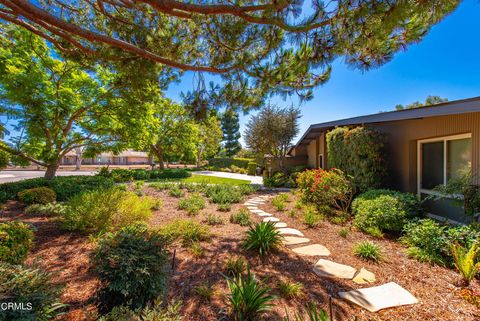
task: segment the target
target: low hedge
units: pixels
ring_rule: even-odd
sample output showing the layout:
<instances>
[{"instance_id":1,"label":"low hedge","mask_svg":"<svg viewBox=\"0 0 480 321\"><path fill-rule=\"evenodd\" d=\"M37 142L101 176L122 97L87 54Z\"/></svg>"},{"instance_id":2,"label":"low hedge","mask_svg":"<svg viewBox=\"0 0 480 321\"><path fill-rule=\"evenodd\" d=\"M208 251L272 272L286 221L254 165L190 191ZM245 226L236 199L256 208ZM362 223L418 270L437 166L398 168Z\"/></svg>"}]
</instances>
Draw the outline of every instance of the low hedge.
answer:
<instances>
[{"instance_id":1,"label":"low hedge","mask_svg":"<svg viewBox=\"0 0 480 321\"><path fill-rule=\"evenodd\" d=\"M256 175L256 173L257 163L255 162L249 162L247 168L248 175L252 175L252 176Z\"/></svg>"},{"instance_id":2,"label":"low hedge","mask_svg":"<svg viewBox=\"0 0 480 321\"><path fill-rule=\"evenodd\" d=\"M232 166L232 165L246 169L248 169L248 166L249 162L253 162L254 160L255 159L245 158L231 158L221 157L217 157L208 160L208 165L213 167L222 168L227 168Z\"/></svg>"},{"instance_id":3,"label":"low hedge","mask_svg":"<svg viewBox=\"0 0 480 321\"><path fill-rule=\"evenodd\" d=\"M377 189L368 191L358 196L352 203L352 211L355 216L355 225L363 231L376 236L381 236L382 232L387 231L400 232L408 221L412 218L421 215L421 203L414 194L406 193L383 189Z\"/></svg>"},{"instance_id":4,"label":"low hedge","mask_svg":"<svg viewBox=\"0 0 480 321\"><path fill-rule=\"evenodd\" d=\"M0 184L0 203L9 200L16 200L19 192L28 189L40 187L49 187L57 194L57 201L65 201L78 194L87 191L98 189L110 188L114 185L114 181L110 178L99 176L61 176L50 180L43 178L39 178L29 179L17 182L6 183Z\"/></svg>"},{"instance_id":5,"label":"low hedge","mask_svg":"<svg viewBox=\"0 0 480 321\"><path fill-rule=\"evenodd\" d=\"M191 176L190 172L184 169L171 169L155 170L135 169L131 170L127 169L114 169L110 171L106 170L103 170L97 175L100 176L111 178L116 182L126 182L134 180L142 180L165 179L172 179L187 178Z\"/></svg>"},{"instance_id":6,"label":"low hedge","mask_svg":"<svg viewBox=\"0 0 480 321\"><path fill-rule=\"evenodd\" d=\"M29 225L19 221L0 223L0 261L7 262L13 264L21 264L26 258L29 251L33 245L34 234Z\"/></svg>"}]
</instances>

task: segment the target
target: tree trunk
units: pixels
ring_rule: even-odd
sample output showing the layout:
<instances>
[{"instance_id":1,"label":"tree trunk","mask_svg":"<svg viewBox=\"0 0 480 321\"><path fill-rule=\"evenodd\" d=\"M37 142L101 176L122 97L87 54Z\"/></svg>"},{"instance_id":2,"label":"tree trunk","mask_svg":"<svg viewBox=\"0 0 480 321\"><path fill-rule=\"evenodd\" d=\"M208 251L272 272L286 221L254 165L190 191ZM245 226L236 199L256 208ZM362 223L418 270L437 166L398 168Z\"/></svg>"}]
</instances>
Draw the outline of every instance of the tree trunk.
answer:
<instances>
[{"instance_id":1,"label":"tree trunk","mask_svg":"<svg viewBox=\"0 0 480 321\"><path fill-rule=\"evenodd\" d=\"M49 164L45 173L44 178L49 179L53 179L55 177L57 169L58 169L59 165L60 164Z\"/></svg>"},{"instance_id":2,"label":"tree trunk","mask_svg":"<svg viewBox=\"0 0 480 321\"><path fill-rule=\"evenodd\" d=\"M201 158L202 152L199 148L199 150L197 154L197 168L200 168L201 164Z\"/></svg>"},{"instance_id":3,"label":"tree trunk","mask_svg":"<svg viewBox=\"0 0 480 321\"><path fill-rule=\"evenodd\" d=\"M165 169L165 165L163 151L161 148L158 148L156 154L158 159L159 165L160 170L161 170Z\"/></svg>"}]
</instances>

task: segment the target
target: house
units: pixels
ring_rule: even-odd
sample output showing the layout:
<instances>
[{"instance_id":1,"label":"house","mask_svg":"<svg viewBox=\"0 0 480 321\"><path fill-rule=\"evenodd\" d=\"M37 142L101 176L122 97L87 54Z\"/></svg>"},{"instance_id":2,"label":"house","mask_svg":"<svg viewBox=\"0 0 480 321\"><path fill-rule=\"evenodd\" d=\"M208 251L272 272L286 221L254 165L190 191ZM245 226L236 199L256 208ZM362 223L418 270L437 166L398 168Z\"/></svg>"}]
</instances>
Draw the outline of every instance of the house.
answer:
<instances>
[{"instance_id":1,"label":"house","mask_svg":"<svg viewBox=\"0 0 480 321\"><path fill-rule=\"evenodd\" d=\"M462 169L469 167L474 175L474 185L480 185L480 161L480 97L453 101L420 108L380 113L311 125L294 147L288 152L295 163L301 162L314 168L328 168L328 154L326 140L326 132L338 126L365 126L386 134L387 138L386 152L390 163L389 178L391 182L391 188L402 191L416 193L423 198L434 193L432 189L439 184L443 184ZM427 201L427 210L434 215L461 222L471 220L463 214L463 210L452 205L451 201L432 201Z\"/></svg>"},{"instance_id":2,"label":"house","mask_svg":"<svg viewBox=\"0 0 480 321\"><path fill-rule=\"evenodd\" d=\"M137 151L132 150L128 149L130 150L123 151L118 154L107 152L102 153L92 158L82 158L82 165L136 165L151 164L151 159L147 152ZM62 158L61 165L75 165L77 156L75 151L71 151Z\"/></svg>"}]
</instances>

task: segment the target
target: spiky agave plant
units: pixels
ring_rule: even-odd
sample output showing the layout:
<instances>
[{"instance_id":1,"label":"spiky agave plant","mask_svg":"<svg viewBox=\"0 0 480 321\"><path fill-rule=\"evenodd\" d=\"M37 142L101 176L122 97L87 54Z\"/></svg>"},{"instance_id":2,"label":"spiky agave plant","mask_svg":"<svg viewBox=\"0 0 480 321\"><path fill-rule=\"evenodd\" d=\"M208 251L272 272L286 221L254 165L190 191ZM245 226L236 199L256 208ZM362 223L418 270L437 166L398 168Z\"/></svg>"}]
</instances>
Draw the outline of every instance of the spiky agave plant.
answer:
<instances>
[{"instance_id":1,"label":"spiky agave plant","mask_svg":"<svg viewBox=\"0 0 480 321\"><path fill-rule=\"evenodd\" d=\"M452 244L451 247L452 256L454 261L455 266L461 275L467 286L480 270L480 262L477 262L477 258L480 252L478 244L474 243L468 248L464 247L458 244Z\"/></svg>"},{"instance_id":2,"label":"spiky agave plant","mask_svg":"<svg viewBox=\"0 0 480 321\"><path fill-rule=\"evenodd\" d=\"M254 250L258 252L260 256L264 256L281 245L282 239L282 235L275 228L274 223L270 222L261 222L253 226L246 232L247 236L244 243L244 248L247 250Z\"/></svg>"},{"instance_id":3,"label":"spiky agave plant","mask_svg":"<svg viewBox=\"0 0 480 321\"><path fill-rule=\"evenodd\" d=\"M227 282L230 292L227 299L231 309L232 318L236 321L251 321L258 320L258 316L263 312L269 311L273 306L272 302L276 297L270 294L270 289L255 278L248 268L245 275L238 274L231 278L227 278Z\"/></svg>"}]
</instances>

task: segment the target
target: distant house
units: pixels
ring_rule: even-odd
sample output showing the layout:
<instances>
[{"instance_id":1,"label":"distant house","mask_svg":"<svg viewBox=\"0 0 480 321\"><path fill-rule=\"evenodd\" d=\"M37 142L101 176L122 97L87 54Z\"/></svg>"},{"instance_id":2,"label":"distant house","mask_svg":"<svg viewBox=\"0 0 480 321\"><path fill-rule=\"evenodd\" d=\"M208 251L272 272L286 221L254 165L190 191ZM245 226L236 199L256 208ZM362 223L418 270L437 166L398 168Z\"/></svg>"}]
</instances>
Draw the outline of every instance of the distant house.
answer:
<instances>
[{"instance_id":1,"label":"distant house","mask_svg":"<svg viewBox=\"0 0 480 321\"><path fill-rule=\"evenodd\" d=\"M93 158L83 158L82 165L132 165L151 164L151 159L146 152L130 150L126 150L119 153L120 154L106 153L102 153ZM75 151L71 151L63 157L61 165L75 165L77 156Z\"/></svg>"},{"instance_id":2,"label":"distant house","mask_svg":"<svg viewBox=\"0 0 480 321\"><path fill-rule=\"evenodd\" d=\"M480 97L448 102L420 108L380 113L311 125L298 142L289 152L294 164L302 163L314 168L328 168L328 154L325 135L328 131L338 126L362 126L369 127L386 134L388 138L387 149L390 166L390 173L391 188L406 192L416 193L423 197L433 193L431 188L445 183L461 169L469 167L474 175L474 185L480 185L480 122ZM461 210L452 206L448 201L430 201L427 205L430 213L457 221L468 221Z\"/></svg>"}]
</instances>

